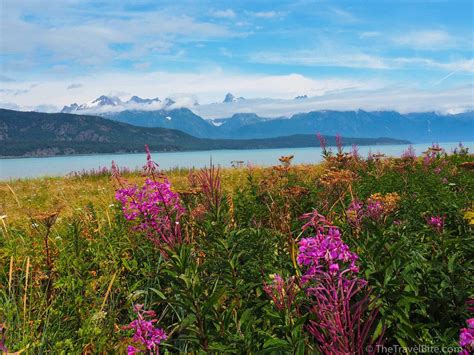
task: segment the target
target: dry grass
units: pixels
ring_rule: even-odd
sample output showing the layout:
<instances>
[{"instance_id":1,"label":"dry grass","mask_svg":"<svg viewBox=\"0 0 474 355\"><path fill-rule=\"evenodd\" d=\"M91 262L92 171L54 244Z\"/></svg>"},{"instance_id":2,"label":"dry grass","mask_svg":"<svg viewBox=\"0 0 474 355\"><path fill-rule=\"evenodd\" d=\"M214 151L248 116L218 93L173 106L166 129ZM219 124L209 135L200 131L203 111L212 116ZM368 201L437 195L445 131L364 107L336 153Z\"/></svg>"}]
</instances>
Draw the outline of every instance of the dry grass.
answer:
<instances>
[{"instance_id":1,"label":"dry grass","mask_svg":"<svg viewBox=\"0 0 474 355\"><path fill-rule=\"evenodd\" d=\"M96 211L104 211L106 216L111 204L115 203L114 194L116 183L108 176L92 176L83 178L73 177L66 177L27 179L21 179L8 182L0 182L0 216L7 216L2 219L8 226L30 222L32 217L48 211L61 211L60 217L71 216L75 211L83 209L88 203L92 203ZM238 189L246 180L249 173L258 181L275 172L275 168L250 167L252 168L234 168L222 169L221 174L223 189L228 191ZM182 169L167 172L167 176L171 181L173 188L179 191L185 191L189 186L188 176L191 170ZM322 169L321 165L298 165L290 167L290 171L303 180L312 179L319 175ZM130 183L137 183L143 182L143 177L137 174L125 177Z\"/></svg>"}]
</instances>

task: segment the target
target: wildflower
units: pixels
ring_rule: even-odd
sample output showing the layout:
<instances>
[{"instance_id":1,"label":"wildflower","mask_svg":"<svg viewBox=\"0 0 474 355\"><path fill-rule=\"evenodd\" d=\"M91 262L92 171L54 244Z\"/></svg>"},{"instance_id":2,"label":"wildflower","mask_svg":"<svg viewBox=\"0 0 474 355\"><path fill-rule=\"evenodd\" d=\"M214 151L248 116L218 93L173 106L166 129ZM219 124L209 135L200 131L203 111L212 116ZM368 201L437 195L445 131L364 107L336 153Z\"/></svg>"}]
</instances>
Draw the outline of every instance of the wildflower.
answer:
<instances>
[{"instance_id":1,"label":"wildflower","mask_svg":"<svg viewBox=\"0 0 474 355\"><path fill-rule=\"evenodd\" d=\"M145 149L147 156L147 162L144 166L143 168L145 172L146 173L153 174L156 172L158 165L158 164L153 161L148 145L145 145Z\"/></svg>"},{"instance_id":2,"label":"wildflower","mask_svg":"<svg viewBox=\"0 0 474 355\"><path fill-rule=\"evenodd\" d=\"M163 329L153 326L157 321L155 311L143 311L143 305L138 304L133 307L138 319L133 320L129 325L122 327L126 330L129 329L133 329L134 333L132 337L133 342L144 346L151 354L159 354L159 346L161 342L167 339L167 336ZM135 354L142 351L131 345L126 349L129 355Z\"/></svg>"},{"instance_id":3,"label":"wildflower","mask_svg":"<svg viewBox=\"0 0 474 355\"><path fill-rule=\"evenodd\" d=\"M353 159L359 160L360 158L359 149L357 145L355 144L353 144L352 147L351 154L350 154Z\"/></svg>"},{"instance_id":4,"label":"wildflower","mask_svg":"<svg viewBox=\"0 0 474 355\"><path fill-rule=\"evenodd\" d=\"M361 334L369 334L377 317L378 310L373 304L370 290L366 289L368 282L358 276L359 270L356 264L359 255L350 251L349 246L342 241L341 234L338 228L334 226L329 226L325 218L314 211L310 216L311 225L316 231L316 235L309 238L303 238L299 243L299 251L297 259L303 270L302 283L305 287L305 293L312 305L309 311L316 317L309 321L308 330L318 342L318 346L323 354L334 354L365 353L367 346L373 343L372 338ZM380 344L382 337L380 336L377 340L376 344Z\"/></svg>"},{"instance_id":5,"label":"wildflower","mask_svg":"<svg viewBox=\"0 0 474 355\"><path fill-rule=\"evenodd\" d=\"M468 327L466 328L462 328L460 331L459 341L459 345L462 347L466 354L472 353L474 350L474 318L471 318L466 321ZM462 351L461 354L463 353Z\"/></svg>"},{"instance_id":6,"label":"wildflower","mask_svg":"<svg viewBox=\"0 0 474 355\"><path fill-rule=\"evenodd\" d=\"M321 133L317 133L317 137L319 141L320 145L324 154L325 153L327 152L327 143L325 138Z\"/></svg>"},{"instance_id":7,"label":"wildflower","mask_svg":"<svg viewBox=\"0 0 474 355\"><path fill-rule=\"evenodd\" d=\"M120 175L117 176L121 188L116 191L116 199L122 204L122 208L125 218L136 223L134 229L144 233L160 250L165 256L164 247L173 247L175 244L183 242L181 228L179 222L185 210L182 205L178 194L172 191L170 183L167 178L156 173L157 164L153 162L147 146L147 163L144 168L151 175L153 179L147 178L141 187L126 185L125 181L120 179ZM114 176L118 174L117 166L113 165Z\"/></svg>"},{"instance_id":8,"label":"wildflower","mask_svg":"<svg viewBox=\"0 0 474 355\"><path fill-rule=\"evenodd\" d=\"M412 145L408 145L410 146L406 149L408 150L403 151L401 155L401 158L407 160L411 160L416 158L416 154L414 149Z\"/></svg>"},{"instance_id":9,"label":"wildflower","mask_svg":"<svg viewBox=\"0 0 474 355\"><path fill-rule=\"evenodd\" d=\"M314 237L302 239L299 244L299 252L297 260L300 265L305 266L306 271L302 278L303 283L311 280L317 278L320 273L327 272L335 273L337 270L341 273L352 272L358 272L358 268L355 264L358 258L357 254L351 252L349 248L341 239L338 227L330 227L326 234L320 230Z\"/></svg>"},{"instance_id":10,"label":"wildflower","mask_svg":"<svg viewBox=\"0 0 474 355\"><path fill-rule=\"evenodd\" d=\"M438 233L442 233L444 229L445 221L445 216L432 216L427 219L427 224L431 227Z\"/></svg>"},{"instance_id":11,"label":"wildflower","mask_svg":"<svg viewBox=\"0 0 474 355\"><path fill-rule=\"evenodd\" d=\"M346 212L346 216L348 224L352 227L356 229L359 229L361 225L364 215L363 206L361 202L356 200L353 200L349 206L349 207Z\"/></svg>"},{"instance_id":12,"label":"wildflower","mask_svg":"<svg viewBox=\"0 0 474 355\"><path fill-rule=\"evenodd\" d=\"M367 206L366 213L369 218L375 221L379 221L382 217L384 212L383 206L381 201L375 200L370 200Z\"/></svg>"},{"instance_id":13,"label":"wildflower","mask_svg":"<svg viewBox=\"0 0 474 355\"><path fill-rule=\"evenodd\" d=\"M367 201L366 216L374 221L380 221L387 216L396 210L398 206L400 200L400 196L395 192L393 193L388 193L384 195L377 193L373 194L369 197Z\"/></svg>"},{"instance_id":14,"label":"wildflower","mask_svg":"<svg viewBox=\"0 0 474 355\"><path fill-rule=\"evenodd\" d=\"M217 213L219 210L223 201L223 195L221 181L220 170L219 166L217 169L211 162L209 169L208 167L202 169L191 178L195 180L194 182L200 189L203 195L204 199L204 203L208 211L213 211Z\"/></svg>"},{"instance_id":15,"label":"wildflower","mask_svg":"<svg viewBox=\"0 0 474 355\"><path fill-rule=\"evenodd\" d=\"M297 294L298 288L295 277L291 277L286 281L278 274L274 274L273 282L269 284L265 283L263 288L267 295L272 299L275 306L279 311L286 309L290 310L293 304L295 298Z\"/></svg>"},{"instance_id":16,"label":"wildflower","mask_svg":"<svg viewBox=\"0 0 474 355\"><path fill-rule=\"evenodd\" d=\"M333 226L331 222L330 221L326 219L326 217L319 213L315 210L312 211L312 212L304 214L299 218L302 220L306 220L306 223L303 225L302 230L305 231L310 228L317 232L323 232L328 228Z\"/></svg>"}]
</instances>

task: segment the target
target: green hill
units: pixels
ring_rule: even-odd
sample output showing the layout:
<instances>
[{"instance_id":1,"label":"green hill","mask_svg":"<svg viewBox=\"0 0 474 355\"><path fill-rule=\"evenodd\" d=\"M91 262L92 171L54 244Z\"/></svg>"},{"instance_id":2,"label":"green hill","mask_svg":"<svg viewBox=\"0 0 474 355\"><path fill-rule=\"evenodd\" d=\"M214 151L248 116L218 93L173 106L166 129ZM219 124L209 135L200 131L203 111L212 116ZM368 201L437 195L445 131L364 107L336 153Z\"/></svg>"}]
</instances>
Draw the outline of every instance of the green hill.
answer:
<instances>
[{"instance_id":1,"label":"green hill","mask_svg":"<svg viewBox=\"0 0 474 355\"><path fill-rule=\"evenodd\" d=\"M314 134L285 136L273 138L237 140L221 139L201 139L173 129L139 127L106 119L101 117L60 113L51 114L34 112L24 112L0 109L0 156L37 156L109 153L141 152L147 143L152 151L174 151L228 149L255 149L289 147L304 147L319 146ZM343 138L345 144L371 145L382 144L405 144L409 142L388 138ZM327 137L328 144L334 144L334 137Z\"/></svg>"}]
</instances>

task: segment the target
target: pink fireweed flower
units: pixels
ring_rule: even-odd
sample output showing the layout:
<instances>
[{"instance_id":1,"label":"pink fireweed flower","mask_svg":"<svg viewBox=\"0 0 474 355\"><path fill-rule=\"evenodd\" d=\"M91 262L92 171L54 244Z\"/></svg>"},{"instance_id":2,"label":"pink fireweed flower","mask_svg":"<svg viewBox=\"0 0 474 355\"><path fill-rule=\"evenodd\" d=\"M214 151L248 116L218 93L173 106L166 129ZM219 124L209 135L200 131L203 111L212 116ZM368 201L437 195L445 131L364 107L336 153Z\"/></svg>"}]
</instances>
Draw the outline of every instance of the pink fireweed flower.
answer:
<instances>
[{"instance_id":1,"label":"pink fireweed flower","mask_svg":"<svg viewBox=\"0 0 474 355\"><path fill-rule=\"evenodd\" d=\"M323 153L327 151L327 143L325 138L322 134L318 132L317 135L319 141L321 149L322 147Z\"/></svg>"},{"instance_id":2,"label":"pink fireweed flower","mask_svg":"<svg viewBox=\"0 0 474 355\"><path fill-rule=\"evenodd\" d=\"M377 200L370 200L367 205L366 212L367 217L375 221L379 221L383 216L384 214L384 208L382 202Z\"/></svg>"},{"instance_id":3,"label":"pink fireweed flower","mask_svg":"<svg viewBox=\"0 0 474 355\"><path fill-rule=\"evenodd\" d=\"M341 234L338 228L334 226L325 227L325 217L313 212L313 221L311 225L316 231L316 235L308 238L303 238L299 243L299 250L297 260L302 269L301 281L308 299L312 304L310 311L315 316L306 328L318 342L318 349L324 354L341 354L366 353L367 346L373 344L372 339L369 334L378 315L378 308L374 306L370 291L367 287L367 281L359 277L359 269L356 265L359 256L350 250L349 246L342 241ZM382 335L376 341L376 345L381 343Z\"/></svg>"},{"instance_id":4,"label":"pink fireweed flower","mask_svg":"<svg viewBox=\"0 0 474 355\"><path fill-rule=\"evenodd\" d=\"M123 327L124 330L133 329L134 333L132 337L132 341L143 346L152 354L159 354L159 346L161 342L167 339L167 336L163 329L154 326L157 321L155 311L143 311L143 305L138 304L133 307L138 319L133 320L129 325ZM135 354L142 351L134 346L128 346L127 351L129 355Z\"/></svg>"},{"instance_id":5,"label":"pink fireweed flower","mask_svg":"<svg viewBox=\"0 0 474 355\"><path fill-rule=\"evenodd\" d=\"M357 145L355 144L352 145L351 156L352 158L358 160L360 159L359 149Z\"/></svg>"},{"instance_id":6,"label":"pink fireweed flower","mask_svg":"<svg viewBox=\"0 0 474 355\"><path fill-rule=\"evenodd\" d=\"M326 217L319 213L318 212L317 210L313 210L312 212L306 213L301 216L300 219L305 221L307 222L303 225L302 230L305 231L309 229L313 229L313 231L318 232L323 232L329 228L333 226L332 222L326 219Z\"/></svg>"},{"instance_id":7,"label":"pink fireweed flower","mask_svg":"<svg viewBox=\"0 0 474 355\"><path fill-rule=\"evenodd\" d=\"M352 228L359 229L361 226L364 215L363 206L362 202L355 200L353 200L346 211L346 218L348 223Z\"/></svg>"},{"instance_id":8,"label":"pink fireweed flower","mask_svg":"<svg viewBox=\"0 0 474 355\"><path fill-rule=\"evenodd\" d=\"M144 171L149 174L152 175L157 171L158 165L158 164L153 161L148 145L145 145L145 149L147 156L147 162L143 167Z\"/></svg>"},{"instance_id":9,"label":"pink fireweed flower","mask_svg":"<svg viewBox=\"0 0 474 355\"><path fill-rule=\"evenodd\" d=\"M428 218L427 219L427 224L431 227L438 233L442 233L444 229L445 221L445 216L432 216Z\"/></svg>"},{"instance_id":10,"label":"pink fireweed flower","mask_svg":"<svg viewBox=\"0 0 474 355\"><path fill-rule=\"evenodd\" d=\"M125 187L116 191L116 199L121 202L124 215L127 220L136 222L135 229L145 233L147 237L161 249L165 245L172 247L176 244L183 241L179 222L185 210L181 204L178 194L172 191L170 182L165 177L162 181L154 181L150 179L146 179L143 187L133 186Z\"/></svg>"},{"instance_id":11,"label":"pink fireweed flower","mask_svg":"<svg viewBox=\"0 0 474 355\"><path fill-rule=\"evenodd\" d=\"M416 157L415 149L414 149L412 145L408 145L410 146L406 150L402 152L401 157L403 159L415 159Z\"/></svg>"},{"instance_id":12,"label":"pink fireweed flower","mask_svg":"<svg viewBox=\"0 0 474 355\"><path fill-rule=\"evenodd\" d=\"M292 277L285 281L279 274L275 274L272 282L268 284L264 281L264 286L263 288L267 295L272 299L274 304L277 309L281 311L286 309L290 310L293 304L295 298L297 294L298 290L295 277Z\"/></svg>"},{"instance_id":13,"label":"pink fireweed flower","mask_svg":"<svg viewBox=\"0 0 474 355\"><path fill-rule=\"evenodd\" d=\"M474 350L474 318L471 318L466 321L468 327L466 328L462 328L460 331L459 345L465 349L462 350L466 351L469 351L471 354Z\"/></svg>"},{"instance_id":14,"label":"pink fireweed flower","mask_svg":"<svg viewBox=\"0 0 474 355\"><path fill-rule=\"evenodd\" d=\"M317 277L320 272L329 272L333 273L340 270L341 274L348 272L358 272L358 268L355 264L358 258L358 255L350 251L348 246L341 240L339 228L331 227L326 234L318 231L315 237L303 238L299 243L299 252L297 260L300 265L304 266L306 271L302 278L303 283ZM336 264L338 266L332 266Z\"/></svg>"}]
</instances>

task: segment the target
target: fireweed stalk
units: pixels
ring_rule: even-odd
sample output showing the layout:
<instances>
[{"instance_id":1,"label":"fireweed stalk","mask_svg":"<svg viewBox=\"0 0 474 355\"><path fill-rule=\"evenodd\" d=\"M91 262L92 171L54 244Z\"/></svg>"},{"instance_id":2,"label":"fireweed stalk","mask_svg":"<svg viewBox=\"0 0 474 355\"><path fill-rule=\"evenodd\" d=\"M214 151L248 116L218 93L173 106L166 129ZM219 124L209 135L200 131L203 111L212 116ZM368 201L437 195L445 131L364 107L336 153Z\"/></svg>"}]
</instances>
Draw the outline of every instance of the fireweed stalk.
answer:
<instances>
[{"instance_id":1,"label":"fireweed stalk","mask_svg":"<svg viewBox=\"0 0 474 355\"><path fill-rule=\"evenodd\" d=\"M126 184L123 179L114 174L122 187L116 191L116 199L121 202L124 215L127 220L136 222L134 229L143 233L153 242L163 255L166 255L165 249L183 243L184 239L181 231L180 220L186 210L182 207L179 195L171 190L171 184L166 177L157 172L157 165L152 159L147 145L146 147L147 156L147 162L144 168L145 173L149 176L141 187L135 185L131 186Z\"/></svg>"},{"instance_id":2,"label":"fireweed stalk","mask_svg":"<svg viewBox=\"0 0 474 355\"><path fill-rule=\"evenodd\" d=\"M427 225L431 227L437 233L441 234L444 230L445 218L445 216L432 216L426 219L426 221Z\"/></svg>"},{"instance_id":3,"label":"fireweed stalk","mask_svg":"<svg viewBox=\"0 0 474 355\"><path fill-rule=\"evenodd\" d=\"M167 339L167 336L163 329L154 326L157 321L155 311L145 311L142 304L136 304L133 308L137 318L128 325L123 327L124 330L134 329L134 333L131 340L138 346L144 347L150 354L159 354L159 346L161 342ZM137 347L130 345L127 349L128 355L135 355L133 354L144 352L144 349L137 349Z\"/></svg>"},{"instance_id":4,"label":"fireweed stalk","mask_svg":"<svg viewBox=\"0 0 474 355\"><path fill-rule=\"evenodd\" d=\"M325 354L367 354L367 346L373 343L371 331L378 314L378 309L375 305L366 281L358 275L360 269L356 265L359 256L350 250L349 246L342 241L340 232L338 228L330 225L324 217L315 211L307 216L308 222L305 226L307 231L311 226L316 234L311 237L302 239L299 244L298 262L303 272L301 279L302 286L311 305L309 311L314 317L306 328L316 340L321 351ZM383 337L380 336L377 341L379 345Z\"/></svg>"}]
</instances>

